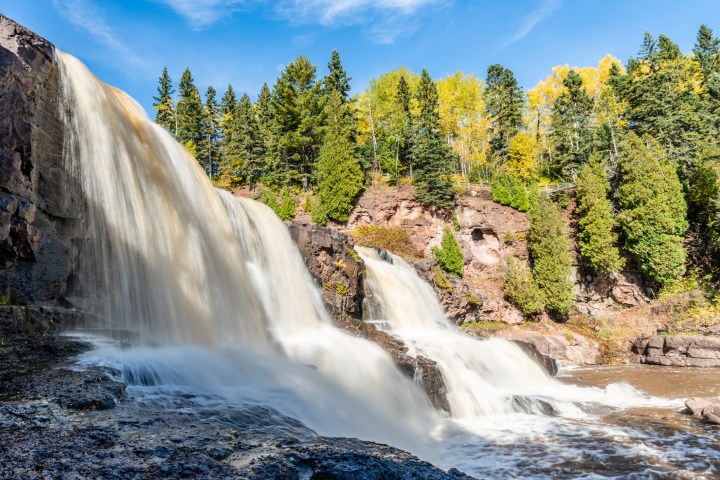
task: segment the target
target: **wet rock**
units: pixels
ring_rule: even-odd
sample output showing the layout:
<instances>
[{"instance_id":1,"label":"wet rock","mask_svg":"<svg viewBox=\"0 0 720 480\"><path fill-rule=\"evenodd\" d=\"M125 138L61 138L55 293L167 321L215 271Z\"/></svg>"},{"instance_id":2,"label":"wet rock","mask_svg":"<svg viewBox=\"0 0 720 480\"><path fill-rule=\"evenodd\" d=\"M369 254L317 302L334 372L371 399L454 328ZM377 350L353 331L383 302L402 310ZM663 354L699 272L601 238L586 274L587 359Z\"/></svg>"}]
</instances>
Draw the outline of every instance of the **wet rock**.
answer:
<instances>
[{"instance_id":1,"label":"wet rock","mask_svg":"<svg viewBox=\"0 0 720 480\"><path fill-rule=\"evenodd\" d=\"M552 376L558 375L558 363L556 359L548 355L541 353L536 343L520 340L513 340L514 343L520 347L523 351L540 365Z\"/></svg>"},{"instance_id":2,"label":"wet rock","mask_svg":"<svg viewBox=\"0 0 720 480\"><path fill-rule=\"evenodd\" d=\"M73 292L68 289L77 250L77 222L83 209L79 186L73 176L64 168L63 151L63 122L59 108L60 91L58 66L54 60L54 48L51 43L0 14L0 268L0 291L10 287L15 290L21 302L48 305L66 305Z\"/></svg>"},{"instance_id":3,"label":"wet rock","mask_svg":"<svg viewBox=\"0 0 720 480\"><path fill-rule=\"evenodd\" d=\"M412 263L419 276L432 286L448 318L456 324L468 323L481 320L485 295L470 288L462 279L441 271L434 260L419 260Z\"/></svg>"},{"instance_id":4,"label":"wet rock","mask_svg":"<svg viewBox=\"0 0 720 480\"><path fill-rule=\"evenodd\" d=\"M660 336L656 335L639 337L632 342L632 352L636 354L640 362L655 365L685 367L720 367L720 337L670 336Z\"/></svg>"},{"instance_id":5,"label":"wet rock","mask_svg":"<svg viewBox=\"0 0 720 480\"><path fill-rule=\"evenodd\" d=\"M716 424L720 425L720 404L710 399L704 398L691 398L685 401L686 412L696 418L701 420L706 423Z\"/></svg>"},{"instance_id":6,"label":"wet rock","mask_svg":"<svg viewBox=\"0 0 720 480\"><path fill-rule=\"evenodd\" d=\"M333 228L323 227L312 224L306 224L290 222L288 226L290 234L297 246L315 282L322 291L322 297L329 311L337 322L346 324L348 319L362 319L363 280L362 273L365 265L353 249L353 239Z\"/></svg>"}]
</instances>

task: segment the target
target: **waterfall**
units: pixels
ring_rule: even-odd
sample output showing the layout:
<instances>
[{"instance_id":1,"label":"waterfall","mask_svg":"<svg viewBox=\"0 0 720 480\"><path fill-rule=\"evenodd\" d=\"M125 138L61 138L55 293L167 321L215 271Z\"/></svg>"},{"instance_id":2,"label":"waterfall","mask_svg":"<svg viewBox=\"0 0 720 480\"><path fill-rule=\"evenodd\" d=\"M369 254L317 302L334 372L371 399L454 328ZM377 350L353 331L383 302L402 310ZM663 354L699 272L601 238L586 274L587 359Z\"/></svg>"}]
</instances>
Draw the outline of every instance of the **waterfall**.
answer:
<instances>
[{"instance_id":1,"label":"waterfall","mask_svg":"<svg viewBox=\"0 0 720 480\"><path fill-rule=\"evenodd\" d=\"M140 105L124 93L101 82L79 61L70 55L58 52L63 88L62 110L66 118L64 154L68 168L77 180L87 202L85 224L88 239L81 250L84 282L92 288L97 300L95 307L102 318L110 319L114 330L130 330L144 341L167 344L188 343L218 344L242 341L266 346L268 340L255 294L229 219L211 184L193 157L162 128L149 120Z\"/></svg>"},{"instance_id":2,"label":"waterfall","mask_svg":"<svg viewBox=\"0 0 720 480\"><path fill-rule=\"evenodd\" d=\"M517 412L544 414L582 415L581 404L597 402L609 405L624 405L632 401L644 401L632 390L625 395L619 391L611 393L597 389L581 388L563 384L551 377L516 345L504 339L476 340L464 334L448 321L432 288L418 276L414 268L398 256L376 249L359 246L355 248L366 263L366 284L376 305L369 309L377 318L371 320L378 325L387 325L391 334L400 338L417 354L434 360L439 366L448 390L448 399L453 417L466 419Z\"/></svg>"},{"instance_id":3,"label":"waterfall","mask_svg":"<svg viewBox=\"0 0 720 480\"><path fill-rule=\"evenodd\" d=\"M324 435L343 435L391 443L417 452L440 419L421 390L395 366L389 354L371 342L344 333L332 325L319 294L286 227L266 205L216 190L194 158L163 129L149 120L140 105L124 93L99 81L74 57L58 52L63 89L62 108L66 126L64 152L67 167L83 193L86 209L80 273L95 299L89 307L132 347L123 349L105 341L82 361L117 368L133 395L151 399L185 397L229 404L259 404L300 421Z\"/></svg>"}]
</instances>

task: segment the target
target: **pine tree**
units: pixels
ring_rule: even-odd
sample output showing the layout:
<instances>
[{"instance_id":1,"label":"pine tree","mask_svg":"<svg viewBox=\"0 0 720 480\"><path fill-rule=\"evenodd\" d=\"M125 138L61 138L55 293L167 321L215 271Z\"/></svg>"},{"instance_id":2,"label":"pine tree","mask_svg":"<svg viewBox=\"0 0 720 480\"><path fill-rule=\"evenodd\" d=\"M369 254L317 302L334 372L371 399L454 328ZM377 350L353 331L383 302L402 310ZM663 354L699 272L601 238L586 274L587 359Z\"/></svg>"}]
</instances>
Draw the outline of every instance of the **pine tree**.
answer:
<instances>
[{"instance_id":1,"label":"pine tree","mask_svg":"<svg viewBox=\"0 0 720 480\"><path fill-rule=\"evenodd\" d=\"M553 159L552 171L554 175L563 178L574 178L591 153L593 137L591 118L593 103L583 85L582 79L574 70L570 70L563 82L567 90L560 95L555 101L551 118L551 125L550 140L554 147L555 152Z\"/></svg>"},{"instance_id":2,"label":"pine tree","mask_svg":"<svg viewBox=\"0 0 720 480\"><path fill-rule=\"evenodd\" d=\"M396 101L399 107L397 114L397 126L395 134L396 138L395 172L394 173L396 178L407 171L412 177L412 117L410 107L411 96L408 84L404 76L400 76L396 93Z\"/></svg>"},{"instance_id":3,"label":"pine tree","mask_svg":"<svg viewBox=\"0 0 720 480\"><path fill-rule=\"evenodd\" d=\"M344 104L340 92L336 91L331 93L329 100L326 106L327 111L328 125L317 163L317 198L320 208L328 218L341 222L346 222L352 210L354 201L362 189L364 176L358 159L355 154L351 139L352 124L349 123L345 112L348 106Z\"/></svg>"},{"instance_id":4,"label":"pine tree","mask_svg":"<svg viewBox=\"0 0 720 480\"><path fill-rule=\"evenodd\" d=\"M491 119L491 154L498 159L503 159L507 152L510 140L519 130L522 126L522 110L525 100L523 93L512 71L495 63L488 68L486 81L485 96L486 115Z\"/></svg>"},{"instance_id":5,"label":"pine tree","mask_svg":"<svg viewBox=\"0 0 720 480\"><path fill-rule=\"evenodd\" d=\"M695 170L690 182L690 188L688 192L688 218L691 224L691 234L688 241L690 257L695 267L699 267L701 271L712 275L716 280L720 280L720 149L716 147L705 149L695 163Z\"/></svg>"},{"instance_id":6,"label":"pine tree","mask_svg":"<svg viewBox=\"0 0 720 480\"><path fill-rule=\"evenodd\" d=\"M219 157L218 141L220 137L220 107L216 100L216 90L210 85L206 92L206 100L203 107L202 130L202 138L198 150L199 156L198 160L203 164L208 175L212 178L218 173L217 168Z\"/></svg>"},{"instance_id":7,"label":"pine tree","mask_svg":"<svg viewBox=\"0 0 720 480\"><path fill-rule=\"evenodd\" d=\"M528 238L528 246L532 256L533 268L533 276L543 295L545 305L549 311L564 315L568 312L573 303L572 262L569 240L564 231L562 217L558 207L546 195L537 195L532 204L530 211L530 224Z\"/></svg>"},{"instance_id":8,"label":"pine tree","mask_svg":"<svg viewBox=\"0 0 720 480\"><path fill-rule=\"evenodd\" d=\"M272 95L267 83L264 82L255 104L255 108L259 127L263 141L267 145L270 138L270 130L272 119Z\"/></svg>"},{"instance_id":9,"label":"pine tree","mask_svg":"<svg viewBox=\"0 0 720 480\"><path fill-rule=\"evenodd\" d=\"M631 255L644 275L651 280L663 285L676 279L684 274L686 253L683 243L683 237L688 227L686 218L687 208L681 183L675 170L669 162L663 149L656 140L649 136L641 138L631 132L623 144L620 159L621 183L617 197L620 210L618 219L625 241L625 248Z\"/></svg>"},{"instance_id":10,"label":"pine tree","mask_svg":"<svg viewBox=\"0 0 720 480\"><path fill-rule=\"evenodd\" d=\"M167 67L164 67L161 75L159 79L159 84L157 90L157 96L153 97L154 101L153 106L156 112L155 122L173 135L175 132L175 114L172 96L174 92L172 84L172 80L168 72Z\"/></svg>"},{"instance_id":11,"label":"pine tree","mask_svg":"<svg viewBox=\"0 0 720 480\"><path fill-rule=\"evenodd\" d=\"M433 247L432 251L440 267L446 272L462 278L463 276L464 256L460 247L450 227L446 226L443 230L440 248Z\"/></svg>"},{"instance_id":12,"label":"pine tree","mask_svg":"<svg viewBox=\"0 0 720 480\"><path fill-rule=\"evenodd\" d=\"M342 66L339 54L337 50L333 50L331 56L331 60L328 64L329 73L324 79L323 83L324 85L325 93L329 100L333 92L336 92L340 95L343 105L349 101L350 82L351 78L347 76L346 72Z\"/></svg>"},{"instance_id":13,"label":"pine tree","mask_svg":"<svg viewBox=\"0 0 720 480\"><path fill-rule=\"evenodd\" d=\"M179 98L177 104L177 124L176 139L183 145L190 146L189 150L196 150L202 141L202 131L203 109L201 98L198 90L194 83L190 69L186 68L181 78L179 86Z\"/></svg>"},{"instance_id":14,"label":"pine tree","mask_svg":"<svg viewBox=\"0 0 720 480\"><path fill-rule=\"evenodd\" d=\"M545 305L544 304L542 293L534 279L531 271L526 261L516 257L512 256L507 259L505 266L503 286L503 291L506 297L520 309L524 314L535 314L541 312Z\"/></svg>"},{"instance_id":15,"label":"pine tree","mask_svg":"<svg viewBox=\"0 0 720 480\"><path fill-rule=\"evenodd\" d=\"M454 158L449 146L446 141L439 122L437 87L424 68L416 97L421 110L418 118L412 145L412 155L415 168L414 182L416 189L416 198L424 207L433 206L444 208L449 208L453 206L455 194L450 176L452 172Z\"/></svg>"},{"instance_id":16,"label":"pine tree","mask_svg":"<svg viewBox=\"0 0 720 480\"><path fill-rule=\"evenodd\" d=\"M694 50L695 58L699 61L705 83L712 73L720 73L720 39L714 36L712 29L705 25L700 25Z\"/></svg>"},{"instance_id":17,"label":"pine tree","mask_svg":"<svg viewBox=\"0 0 720 480\"><path fill-rule=\"evenodd\" d=\"M624 260L620 256L618 248L618 237L614 230L615 226L612 204L608 197L610 192L610 185L607 174L607 167L598 154L592 156L589 162L583 169L577 181L577 196L578 204L576 212L579 217L578 245L581 254L587 266L598 272L606 274L621 270L624 264Z\"/></svg>"},{"instance_id":18,"label":"pine tree","mask_svg":"<svg viewBox=\"0 0 720 480\"><path fill-rule=\"evenodd\" d=\"M241 98L237 106L233 132L233 138L231 146L231 150L239 155L241 160L239 164L243 173L243 175L251 189L254 189L256 183L260 178L263 171L263 156L264 149L259 127L254 109L251 101L248 95L244 94Z\"/></svg>"},{"instance_id":19,"label":"pine tree","mask_svg":"<svg viewBox=\"0 0 720 480\"><path fill-rule=\"evenodd\" d=\"M220 107L220 127L222 134L221 143L221 148L224 155L232 137L232 126L237 102L236 95L232 86L229 84L221 100Z\"/></svg>"}]
</instances>

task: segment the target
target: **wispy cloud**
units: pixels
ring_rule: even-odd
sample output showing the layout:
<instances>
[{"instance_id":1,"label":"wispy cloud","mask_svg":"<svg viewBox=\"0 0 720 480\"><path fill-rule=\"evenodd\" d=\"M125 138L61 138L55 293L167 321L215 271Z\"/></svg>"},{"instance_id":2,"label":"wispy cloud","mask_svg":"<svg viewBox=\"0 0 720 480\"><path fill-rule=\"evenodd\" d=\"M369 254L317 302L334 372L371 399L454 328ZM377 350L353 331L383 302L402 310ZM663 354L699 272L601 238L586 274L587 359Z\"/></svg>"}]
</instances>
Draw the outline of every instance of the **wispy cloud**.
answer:
<instances>
[{"instance_id":1,"label":"wispy cloud","mask_svg":"<svg viewBox=\"0 0 720 480\"><path fill-rule=\"evenodd\" d=\"M134 67L147 68L148 64L146 59L134 52L114 31L92 2L85 0L53 0L53 6L74 25L89 33L94 40L102 44L112 53L115 60L118 58Z\"/></svg>"},{"instance_id":2,"label":"wispy cloud","mask_svg":"<svg viewBox=\"0 0 720 480\"><path fill-rule=\"evenodd\" d=\"M154 0L154 1L165 4L178 14L187 20L191 28L196 29L201 29L211 25L219 20L232 14L244 8L258 4L263 2L263 0Z\"/></svg>"},{"instance_id":3,"label":"wispy cloud","mask_svg":"<svg viewBox=\"0 0 720 480\"><path fill-rule=\"evenodd\" d=\"M524 19L519 29L511 36L502 42L499 48L500 49L517 42L523 39L540 23L552 15L562 4L562 0L541 0L540 5L528 15Z\"/></svg>"},{"instance_id":4,"label":"wispy cloud","mask_svg":"<svg viewBox=\"0 0 720 480\"><path fill-rule=\"evenodd\" d=\"M413 32L417 27L416 19L421 12L429 7L445 4L453 0L279 0L275 1L267 0L153 0L164 4L186 19L192 28L201 29L209 26L216 22L241 10L261 6L268 8L282 19L294 24L315 25L332 28L354 25L366 27L371 41L383 44L393 43L397 38Z\"/></svg>"}]
</instances>

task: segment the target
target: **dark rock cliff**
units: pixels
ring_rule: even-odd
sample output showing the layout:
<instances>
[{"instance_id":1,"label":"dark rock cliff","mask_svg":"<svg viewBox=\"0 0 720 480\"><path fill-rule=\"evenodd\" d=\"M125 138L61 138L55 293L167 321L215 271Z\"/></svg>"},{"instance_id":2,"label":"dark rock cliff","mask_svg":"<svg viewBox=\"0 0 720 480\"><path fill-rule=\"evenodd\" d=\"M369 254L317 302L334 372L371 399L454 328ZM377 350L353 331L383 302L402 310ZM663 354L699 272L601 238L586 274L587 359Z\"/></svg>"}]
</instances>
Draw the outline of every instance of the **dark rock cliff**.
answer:
<instances>
[{"instance_id":1,"label":"dark rock cliff","mask_svg":"<svg viewBox=\"0 0 720 480\"><path fill-rule=\"evenodd\" d=\"M0 16L0 289L13 289L21 302L47 305L66 304L72 277L72 259L76 253L75 228L81 211L79 190L74 179L65 169L63 163L63 122L59 104L61 89L53 44L5 17Z\"/></svg>"}]
</instances>

